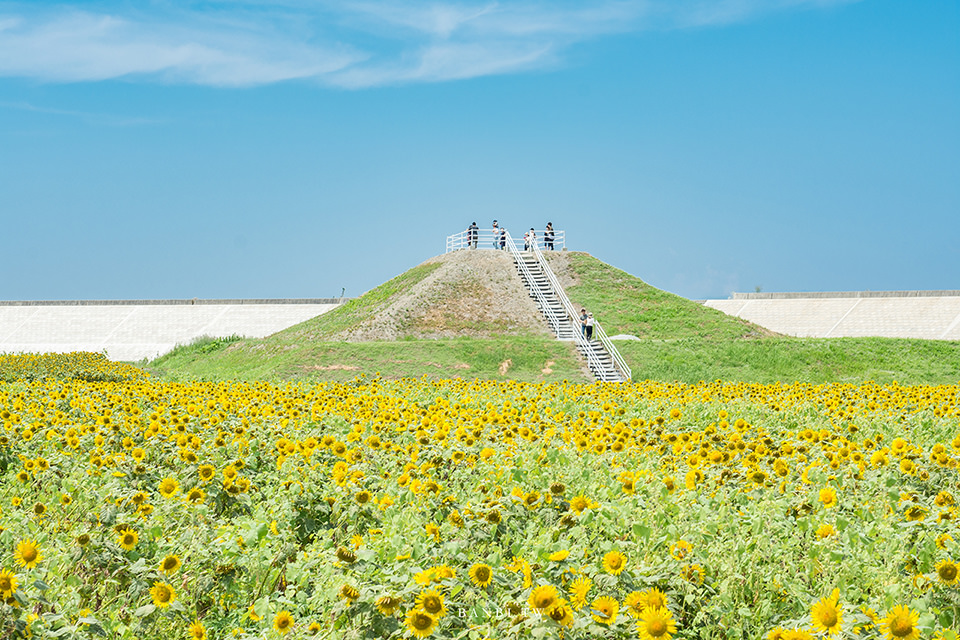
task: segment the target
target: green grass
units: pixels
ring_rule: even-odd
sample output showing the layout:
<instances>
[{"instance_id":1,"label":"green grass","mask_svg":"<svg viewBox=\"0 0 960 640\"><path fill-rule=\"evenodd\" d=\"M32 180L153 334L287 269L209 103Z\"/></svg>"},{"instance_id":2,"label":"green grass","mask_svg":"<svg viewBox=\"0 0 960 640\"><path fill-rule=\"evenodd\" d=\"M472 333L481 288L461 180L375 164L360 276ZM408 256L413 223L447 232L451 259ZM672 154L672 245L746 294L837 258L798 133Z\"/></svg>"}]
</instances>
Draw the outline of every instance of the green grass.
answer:
<instances>
[{"instance_id":1,"label":"green grass","mask_svg":"<svg viewBox=\"0 0 960 640\"><path fill-rule=\"evenodd\" d=\"M903 384L952 384L960 382L960 342L881 338L805 338L770 337L756 340L718 340L689 338L673 341L617 341L616 346L633 370L633 380L663 380L693 383L703 380L745 381L766 383L799 381L812 383L843 382L859 383L870 380L881 383L896 381Z\"/></svg>"},{"instance_id":2,"label":"green grass","mask_svg":"<svg viewBox=\"0 0 960 640\"><path fill-rule=\"evenodd\" d=\"M736 339L757 337L771 333L750 323L649 285L640 279L601 261L586 253L570 252L563 255L550 256L556 259L567 258L579 281L577 285L566 288L567 295L578 309L582 307L593 313L608 335L628 334L647 339L672 340L688 338Z\"/></svg>"},{"instance_id":3,"label":"green grass","mask_svg":"<svg viewBox=\"0 0 960 640\"><path fill-rule=\"evenodd\" d=\"M356 327L389 305L394 297L407 291L427 277L442 264L438 262L416 266L357 298L349 301L333 310L282 331L274 335L291 339L313 341L328 340L338 334Z\"/></svg>"},{"instance_id":4,"label":"green grass","mask_svg":"<svg viewBox=\"0 0 960 640\"><path fill-rule=\"evenodd\" d=\"M395 379L405 377L511 379L523 381L589 381L571 344L537 337L509 336L497 339L460 338L443 340L404 340L393 342L348 343L344 342L292 342L275 339L242 341L213 352L183 347L150 363L148 370L171 379L242 380L351 380L361 375ZM504 375L499 368L507 359L512 362ZM553 362L546 374L542 372L548 362Z\"/></svg>"}]
</instances>

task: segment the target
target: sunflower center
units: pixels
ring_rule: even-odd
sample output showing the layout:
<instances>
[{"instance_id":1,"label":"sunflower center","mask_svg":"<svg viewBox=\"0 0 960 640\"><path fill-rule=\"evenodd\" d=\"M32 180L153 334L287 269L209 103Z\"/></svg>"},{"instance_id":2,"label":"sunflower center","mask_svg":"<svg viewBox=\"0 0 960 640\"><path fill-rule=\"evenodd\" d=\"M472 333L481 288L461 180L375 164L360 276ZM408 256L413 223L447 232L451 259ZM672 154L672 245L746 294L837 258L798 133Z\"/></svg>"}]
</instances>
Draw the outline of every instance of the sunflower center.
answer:
<instances>
[{"instance_id":1,"label":"sunflower center","mask_svg":"<svg viewBox=\"0 0 960 640\"><path fill-rule=\"evenodd\" d=\"M428 629L433 625L433 618L428 614L420 612L414 615L411 622L414 629L421 631Z\"/></svg>"},{"instance_id":2,"label":"sunflower center","mask_svg":"<svg viewBox=\"0 0 960 640\"><path fill-rule=\"evenodd\" d=\"M938 574L941 579L946 582L950 582L956 579L958 574L958 569L956 565L948 564L942 567L938 570Z\"/></svg>"},{"instance_id":3,"label":"sunflower center","mask_svg":"<svg viewBox=\"0 0 960 640\"><path fill-rule=\"evenodd\" d=\"M475 574L478 581L483 582L487 582L490 577L490 570L486 567L478 567Z\"/></svg>"},{"instance_id":4,"label":"sunflower center","mask_svg":"<svg viewBox=\"0 0 960 640\"><path fill-rule=\"evenodd\" d=\"M442 604L439 598L435 596L426 596L423 601L423 606L424 610L431 614L435 614L441 610Z\"/></svg>"},{"instance_id":5,"label":"sunflower center","mask_svg":"<svg viewBox=\"0 0 960 640\"><path fill-rule=\"evenodd\" d=\"M31 547L27 547L22 550L21 555L25 562L30 563L36 561L38 553L37 549Z\"/></svg>"},{"instance_id":6,"label":"sunflower center","mask_svg":"<svg viewBox=\"0 0 960 640\"><path fill-rule=\"evenodd\" d=\"M821 614L821 621L824 627L832 627L836 625L838 620L837 612L832 610L828 610Z\"/></svg>"},{"instance_id":7,"label":"sunflower center","mask_svg":"<svg viewBox=\"0 0 960 640\"><path fill-rule=\"evenodd\" d=\"M665 621L660 618L655 618L647 623L647 629L646 627L647 634L654 638L658 638L662 636L666 633L666 626Z\"/></svg>"},{"instance_id":8,"label":"sunflower center","mask_svg":"<svg viewBox=\"0 0 960 640\"><path fill-rule=\"evenodd\" d=\"M0 592L11 591L12 589L12 582L10 578L6 576L0 578Z\"/></svg>"},{"instance_id":9,"label":"sunflower center","mask_svg":"<svg viewBox=\"0 0 960 640\"><path fill-rule=\"evenodd\" d=\"M911 635L913 631L913 625L912 621L908 616L898 615L890 622L890 634L895 637L900 638L906 637Z\"/></svg>"}]
</instances>

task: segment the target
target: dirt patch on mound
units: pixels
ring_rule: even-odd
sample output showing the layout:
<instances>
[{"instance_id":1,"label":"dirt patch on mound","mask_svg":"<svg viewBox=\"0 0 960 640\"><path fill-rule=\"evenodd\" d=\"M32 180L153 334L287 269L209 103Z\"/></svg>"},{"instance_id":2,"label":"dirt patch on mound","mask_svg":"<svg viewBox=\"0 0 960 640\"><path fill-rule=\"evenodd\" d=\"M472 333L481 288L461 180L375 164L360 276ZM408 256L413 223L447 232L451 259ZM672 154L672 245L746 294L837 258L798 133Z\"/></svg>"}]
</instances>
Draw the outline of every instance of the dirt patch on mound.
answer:
<instances>
[{"instance_id":1,"label":"dirt patch on mound","mask_svg":"<svg viewBox=\"0 0 960 640\"><path fill-rule=\"evenodd\" d=\"M563 251L558 252L545 252L544 254L551 269L557 277L560 284L564 289L580 284L580 279L572 267L570 257L573 252Z\"/></svg>"},{"instance_id":2,"label":"dirt patch on mound","mask_svg":"<svg viewBox=\"0 0 960 640\"><path fill-rule=\"evenodd\" d=\"M392 298L386 306L356 327L338 335L337 339L355 342L399 340L405 338L491 337L522 334L549 335L546 323L522 284L509 253L492 250L462 250L428 260L425 264L439 262L440 266L407 291Z\"/></svg>"},{"instance_id":3,"label":"dirt patch on mound","mask_svg":"<svg viewBox=\"0 0 960 640\"><path fill-rule=\"evenodd\" d=\"M331 371L336 370L346 370L348 371L359 370L358 366L338 364L331 365L310 365L302 367L302 369L307 370Z\"/></svg>"}]
</instances>

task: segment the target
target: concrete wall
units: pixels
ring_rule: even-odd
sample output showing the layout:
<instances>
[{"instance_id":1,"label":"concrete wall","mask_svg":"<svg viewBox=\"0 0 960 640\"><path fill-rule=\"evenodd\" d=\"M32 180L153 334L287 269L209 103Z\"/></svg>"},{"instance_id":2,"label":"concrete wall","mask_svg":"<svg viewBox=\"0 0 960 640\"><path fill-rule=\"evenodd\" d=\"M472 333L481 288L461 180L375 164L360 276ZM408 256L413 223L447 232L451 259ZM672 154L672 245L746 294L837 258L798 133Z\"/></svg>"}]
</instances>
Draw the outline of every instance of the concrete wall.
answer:
<instances>
[{"instance_id":1,"label":"concrete wall","mask_svg":"<svg viewBox=\"0 0 960 640\"><path fill-rule=\"evenodd\" d=\"M960 291L907 291L900 292L757 293L753 294L734 294L731 300L704 300L705 305L744 319L776 332L799 337L866 337L870 336L946 340L960 340Z\"/></svg>"},{"instance_id":2,"label":"concrete wall","mask_svg":"<svg viewBox=\"0 0 960 640\"><path fill-rule=\"evenodd\" d=\"M187 344L201 336L222 337L237 335L248 337L264 337L335 308L347 299L305 299L301 300L181 300L101 301L0 302L0 353L38 352L105 351L111 360L132 361L155 357L169 351L179 344Z\"/></svg>"}]
</instances>

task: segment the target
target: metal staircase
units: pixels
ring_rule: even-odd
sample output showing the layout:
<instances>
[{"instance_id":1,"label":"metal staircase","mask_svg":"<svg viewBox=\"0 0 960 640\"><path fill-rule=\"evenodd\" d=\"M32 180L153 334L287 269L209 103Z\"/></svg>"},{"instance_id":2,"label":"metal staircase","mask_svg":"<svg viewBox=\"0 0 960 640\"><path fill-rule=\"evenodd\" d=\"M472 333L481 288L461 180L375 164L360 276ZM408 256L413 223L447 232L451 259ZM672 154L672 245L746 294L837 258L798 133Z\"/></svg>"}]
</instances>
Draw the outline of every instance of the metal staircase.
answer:
<instances>
[{"instance_id":1,"label":"metal staircase","mask_svg":"<svg viewBox=\"0 0 960 640\"><path fill-rule=\"evenodd\" d=\"M483 248L499 248L502 239L504 249L510 252L522 281L546 320L551 330L559 340L573 341L585 359L591 372L598 381L611 382L631 381L631 370L605 332L600 324L595 322L593 337L590 341L583 335L579 316L536 243L528 250L520 251L509 233L502 229L476 229L460 232L447 237L446 252ZM558 229L555 233L555 247L565 248L565 233Z\"/></svg>"},{"instance_id":2,"label":"metal staircase","mask_svg":"<svg viewBox=\"0 0 960 640\"><path fill-rule=\"evenodd\" d=\"M579 352L586 358L589 369L598 381L611 382L622 382L631 380L631 370L599 324L595 322L593 339L589 340L583 335L577 311L569 300L538 246L534 244L530 250L520 252L508 233L506 247L510 252L522 281L558 339L574 341Z\"/></svg>"}]
</instances>

